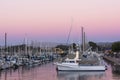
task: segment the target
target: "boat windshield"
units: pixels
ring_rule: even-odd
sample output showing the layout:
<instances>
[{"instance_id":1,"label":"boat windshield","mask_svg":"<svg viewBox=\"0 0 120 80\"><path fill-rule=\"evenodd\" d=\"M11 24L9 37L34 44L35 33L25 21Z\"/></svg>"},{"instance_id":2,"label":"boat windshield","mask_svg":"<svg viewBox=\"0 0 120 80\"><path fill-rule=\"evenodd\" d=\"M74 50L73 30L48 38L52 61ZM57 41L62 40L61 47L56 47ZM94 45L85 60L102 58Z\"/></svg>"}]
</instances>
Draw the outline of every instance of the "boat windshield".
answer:
<instances>
[{"instance_id":1,"label":"boat windshield","mask_svg":"<svg viewBox=\"0 0 120 80\"><path fill-rule=\"evenodd\" d=\"M63 61L66 63L75 63L75 61Z\"/></svg>"}]
</instances>

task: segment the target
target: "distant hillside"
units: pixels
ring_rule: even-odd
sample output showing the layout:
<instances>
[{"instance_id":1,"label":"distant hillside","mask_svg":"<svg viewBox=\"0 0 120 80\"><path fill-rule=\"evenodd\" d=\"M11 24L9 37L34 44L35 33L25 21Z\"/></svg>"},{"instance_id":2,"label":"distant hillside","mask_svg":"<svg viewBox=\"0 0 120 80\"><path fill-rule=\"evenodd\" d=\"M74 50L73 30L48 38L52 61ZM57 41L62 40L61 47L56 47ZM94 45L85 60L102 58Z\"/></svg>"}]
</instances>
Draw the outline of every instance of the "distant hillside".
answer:
<instances>
[{"instance_id":1,"label":"distant hillside","mask_svg":"<svg viewBox=\"0 0 120 80\"><path fill-rule=\"evenodd\" d=\"M104 48L106 50L107 49L111 49L113 42L100 42L96 43L99 47Z\"/></svg>"},{"instance_id":2,"label":"distant hillside","mask_svg":"<svg viewBox=\"0 0 120 80\"><path fill-rule=\"evenodd\" d=\"M95 43L99 46L105 46L103 47L108 46L112 46L113 42L97 42L99 43Z\"/></svg>"}]
</instances>

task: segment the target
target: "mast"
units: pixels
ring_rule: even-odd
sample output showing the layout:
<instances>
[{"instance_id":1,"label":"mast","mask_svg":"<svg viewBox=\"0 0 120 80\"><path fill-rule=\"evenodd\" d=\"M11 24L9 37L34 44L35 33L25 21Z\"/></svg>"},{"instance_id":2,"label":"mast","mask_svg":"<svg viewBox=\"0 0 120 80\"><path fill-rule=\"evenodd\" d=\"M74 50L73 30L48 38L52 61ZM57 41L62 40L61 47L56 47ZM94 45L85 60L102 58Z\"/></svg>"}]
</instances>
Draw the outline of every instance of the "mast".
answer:
<instances>
[{"instance_id":1,"label":"mast","mask_svg":"<svg viewBox=\"0 0 120 80\"><path fill-rule=\"evenodd\" d=\"M24 38L24 44L25 48L24 51L24 55L27 55L27 38Z\"/></svg>"},{"instance_id":2,"label":"mast","mask_svg":"<svg viewBox=\"0 0 120 80\"><path fill-rule=\"evenodd\" d=\"M25 54L28 54L27 47L27 39L25 39Z\"/></svg>"},{"instance_id":3,"label":"mast","mask_svg":"<svg viewBox=\"0 0 120 80\"><path fill-rule=\"evenodd\" d=\"M6 54L7 46L7 33L5 33L5 52Z\"/></svg>"},{"instance_id":4,"label":"mast","mask_svg":"<svg viewBox=\"0 0 120 80\"><path fill-rule=\"evenodd\" d=\"M82 52L84 52L84 29L85 28L81 27L82 37Z\"/></svg>"},{"instance_id":5,"label":"mast","mask_svg":"<svg viewBox=\"0 0 120 80\"><path fill-rule=\"evenodd\" d=\"M84 33L84 38L83 36L84 42L83 40L84 50L86 49L85 38L85 31Z\"/></svg>"},{"instance_id":6,"label":"mast","mask_svg":"<svg viewBox=\"0 0 120 80\"><path fill-rule=\"evenodd\" d=\"M72 27L73 23L73 17L71 20L70 32L69 30L67 41L67 45L69 42L69 41L72 29L73 25Z\"/></svg>"}]
</instances>

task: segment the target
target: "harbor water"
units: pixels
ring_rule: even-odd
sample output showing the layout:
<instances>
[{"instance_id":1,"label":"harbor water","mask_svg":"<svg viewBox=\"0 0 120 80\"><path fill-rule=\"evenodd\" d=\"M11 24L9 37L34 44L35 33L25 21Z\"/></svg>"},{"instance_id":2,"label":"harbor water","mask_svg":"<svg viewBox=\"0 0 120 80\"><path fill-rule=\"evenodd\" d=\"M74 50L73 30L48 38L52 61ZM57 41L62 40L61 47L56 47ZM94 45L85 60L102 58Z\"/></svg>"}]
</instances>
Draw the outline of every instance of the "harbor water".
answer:
<instances>
[{"instance_id":1,"label":"harbor water","mask_svg":"<svg viewBox=\"0 0 120 80\"><path fill-rule=\"evenodd\" d=\"M22 66L17 69L8 69L0 71L0 80L120 80L120 74L118 73L113 72L110 64L108 64L108 69L104 72L105 71L101 72L103 71L99 72L95 71L96 72L68 72L56 71L56 67L57 66L53 65L53 63L49 63L45 64L37 66L31 67L32 66L27 67L29 66Z\"/></svg>"}]
</instances>

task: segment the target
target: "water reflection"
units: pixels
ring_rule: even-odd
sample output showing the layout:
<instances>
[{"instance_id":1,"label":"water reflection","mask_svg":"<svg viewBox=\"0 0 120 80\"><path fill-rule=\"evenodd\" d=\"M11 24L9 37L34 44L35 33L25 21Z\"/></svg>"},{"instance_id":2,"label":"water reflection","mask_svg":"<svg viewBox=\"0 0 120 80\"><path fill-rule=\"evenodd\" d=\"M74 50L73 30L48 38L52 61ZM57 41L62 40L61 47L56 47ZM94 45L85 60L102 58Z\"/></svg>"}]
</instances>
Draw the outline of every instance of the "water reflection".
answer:
<instances>
[{"instance_id":1,"label":"water reflection","mask_svg":"<svg viewBox=\"0 0 120 80\"><path fill-rule=\"evenodd\" d=\"M0 71L0 80L120 80L120 74L116 74L112 72L112 69L110 65L108 65L108 70L107 70L104 72L68 72L60 71L56 71L56 66L51 63L47 64L45 64L40 66L32 67L20 67L17 69L11 69Z\"/></svg>"},{"instance_id":2,"label":"water reflection","mask_svg":"<svg viewBox=\"0 0 120 80\"><path fill-rule=\"evenodd\" d=\"M7 69L7 70L3 70L3 71L2 70L0 75L0 80L34 80L34 78L33 77L34 75L31 74L34 74L34 70L31 69L31 70L27 68L24 67L21 67L17 69ZM32 75L31 77L30 75ZM31 70L32 70L32 71Z\"/></svg>"},{"instance_id":3,"label":"water reflection","mask_svg":"<svg viewBox=\"0 0 120 80\"><path fill-rule=\"evenodd\" d=\"M46 64L48 65L44 65L35 67L20 67L17 69L16 70L12 69L11 69L0 71L0 80L57 80L57 76L55 75L57 75L55 69L55 67L51 64Z\"/></svg>"},{"instance_id":4,"label":"water reflection","mask_svg":"<svg viewBox=\"0 0 120 80\"><path fill-rule=\"evenodd\" d=\"M102 80L105 76L105 72L104 71L102 72L103 71L99 72L66 72L58 71L57 75L59 79L60 80Z\"/></svg>"}]
</instances>

